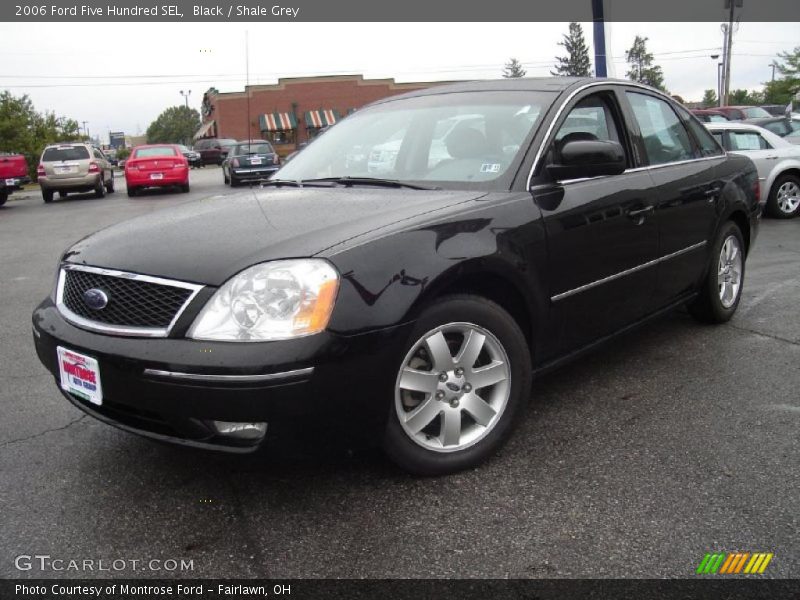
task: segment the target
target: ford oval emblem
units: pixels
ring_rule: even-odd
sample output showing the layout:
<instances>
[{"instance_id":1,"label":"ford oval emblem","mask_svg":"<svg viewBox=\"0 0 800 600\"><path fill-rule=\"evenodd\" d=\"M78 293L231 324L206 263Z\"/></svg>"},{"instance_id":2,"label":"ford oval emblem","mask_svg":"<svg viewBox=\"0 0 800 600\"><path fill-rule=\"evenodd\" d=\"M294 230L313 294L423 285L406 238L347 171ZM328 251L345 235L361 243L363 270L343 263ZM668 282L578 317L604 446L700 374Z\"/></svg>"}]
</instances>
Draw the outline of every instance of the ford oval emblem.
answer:
<instances>
[{"instance_id":1,"label":"ford oval emblem","mask_svg":"<svg viewBox=\"0 0 800 600\"><path fill-rule=\"evenodd\" d=\"M94 288L86 290L83 294L83 298L86 305L93 310L101 310L107 306L109 300L107 294L102 290Z\"/></svg>"}]
</instances>

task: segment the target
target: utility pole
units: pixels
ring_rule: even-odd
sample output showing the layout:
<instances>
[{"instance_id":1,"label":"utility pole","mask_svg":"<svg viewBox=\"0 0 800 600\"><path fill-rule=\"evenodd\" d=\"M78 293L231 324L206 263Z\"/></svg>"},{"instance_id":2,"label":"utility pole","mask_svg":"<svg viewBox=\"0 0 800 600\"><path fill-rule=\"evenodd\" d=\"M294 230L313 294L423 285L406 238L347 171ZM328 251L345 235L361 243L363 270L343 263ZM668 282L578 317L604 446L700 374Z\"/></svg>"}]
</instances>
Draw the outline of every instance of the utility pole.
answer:
<instances>
[{"instance_id":1,"label":"utility pole","mask_svg":"<svg viewBox=\"0 0 800 600\"><path fill-rule=\"evenodd\" d=\"M83 128L84 130L84 134L87 138L89 137L87 125L88 121L82 121Z\"/></svg>"},{"instance_id":2,"label":"utility pole","mask_svg":"<svg viewBox=\"0 0 800 600\"><path fill-rule=\"evenodd\" d=\"M774 81L775 79L775 74L776 62L775 64L774 62L770 65L772 70L771 81Z\"/></svg>"},{"instance_id":3,"label":"utility pole","mask_svg":"<svg viewBox=\"0 0 800 600\"><path fill-rule=\"evenodd\" d=\"M188 90L185 94L183 90L180 90L180 94L185 100L185 105L187 109L188 107L188 103L189 97L191 94L191 90Z\"/></svg>"},{"instance_id":4,"label":"utility pole","mask_svg":"<svg viewBox=\"0 0 800 600\"><path fill-rule=\"evenodd\" d=\"M743 0L725 0L725 8L729 10L729 16L727 28L727 35L725 41L725 58L726 56L724 71L724 105L728 105L730 89L730 77L732 57L732 44L735 8L736 6L743 7Z\"/></svg>"}]
</instances>

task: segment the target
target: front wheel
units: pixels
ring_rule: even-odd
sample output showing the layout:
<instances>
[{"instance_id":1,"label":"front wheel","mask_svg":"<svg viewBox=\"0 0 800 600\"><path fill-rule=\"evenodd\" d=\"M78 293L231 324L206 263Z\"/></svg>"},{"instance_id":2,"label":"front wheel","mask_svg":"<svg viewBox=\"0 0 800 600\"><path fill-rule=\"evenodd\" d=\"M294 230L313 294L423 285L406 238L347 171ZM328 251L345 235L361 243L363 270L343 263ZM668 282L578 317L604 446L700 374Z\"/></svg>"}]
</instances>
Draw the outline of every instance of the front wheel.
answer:
<instances>
[{"instance_id":1,"label":"front wheel","mask_svg":"<svg viewBox=\"0 0 800 600\"><path fill-rule=\"evenodd\" d=\"M500 306L488 300L474 296L458 295L442 299L423 313L417 322L397 371L391 408L384 437L384 448L391 459L407 471L422 475L436 475L450 473L475 466L496 451L509 436L529 397L531 381L531 361L526 339L514 319Z\"/></svg>"},{"instance_id":2,"label":"front wheel","mask_svg":"<svg viewBox=\"0 0 800 600\"><path fill-rule=\"evenodd\" d=\"M700 291L700 295L689 305L689 311L699 321L709 323L722 323L728 321L736 311L741 297L745 271L745 254L743 237L738 225L729 221L722 226L711 251L711 263Z\"/></svg>"},{"instance_id":3,"label":"front wheel","mask_svg":"<svg viewBox=\"0 0 800 600\"><path fill-rule=\"evenodd\" d=\"M775 218L787 219L795 217L800 211L800 178L790 174L786 174L777 178L770 191L766 207L768 213Z\"/></svg>"}]
</instances>

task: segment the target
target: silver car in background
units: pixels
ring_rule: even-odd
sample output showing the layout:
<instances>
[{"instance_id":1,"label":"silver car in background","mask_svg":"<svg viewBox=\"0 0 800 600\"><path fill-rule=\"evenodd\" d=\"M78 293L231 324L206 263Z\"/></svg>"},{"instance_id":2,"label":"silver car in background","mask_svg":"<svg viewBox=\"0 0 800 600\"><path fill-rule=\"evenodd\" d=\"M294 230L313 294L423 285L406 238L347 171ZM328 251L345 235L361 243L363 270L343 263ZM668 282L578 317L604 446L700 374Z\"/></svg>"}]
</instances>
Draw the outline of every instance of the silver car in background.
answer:
<instances>
[{"instance_id":1,"label":"silver car in background","mask_svg":"<svg viewBox=\"0 0 800 600\"><path fill-rule=\"evenodd\" d=\"M757 168L760 182L760 197L762 202L766 201L766 212L771 216L785 219L795 217L800 211L800 146L792 144L781 137L761 127L739 121L733 121L728 123L705 123L708 129L727 151L745 155L751 159Z\"/></svg>"},{"instance_id":2,"label":"silver car in background","mask_svg":"<svg viewBox=\"0 0 800 600\"><path fill-rule=\"evenodd\" d=\"M37 170L37 177L45 204L52 202L54 193L58 192L60 198L65 198L68 193L78 193L94 191L96 197L101 198L114 191L114 172L111 163L99 148L87 143L63 143L48 145L43 152Z\"/></svg>"}]
</instances>

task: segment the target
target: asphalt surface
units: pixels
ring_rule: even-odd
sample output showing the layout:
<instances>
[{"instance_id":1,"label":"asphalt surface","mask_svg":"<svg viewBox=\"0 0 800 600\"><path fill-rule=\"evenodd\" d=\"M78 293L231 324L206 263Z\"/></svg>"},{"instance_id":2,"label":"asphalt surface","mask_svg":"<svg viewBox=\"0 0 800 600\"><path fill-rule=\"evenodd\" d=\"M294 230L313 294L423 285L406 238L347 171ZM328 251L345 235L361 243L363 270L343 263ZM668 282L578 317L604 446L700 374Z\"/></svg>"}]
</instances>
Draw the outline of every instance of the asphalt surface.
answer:
<instances>
[{"instance_id":1,"label":"asphalt surface","mask_svg":"<svg viewBox=\"0 0 800 600\"><path fill-rule=\"evenodd\" d=\"M84 416L65 401L35 355L31 338L30 311L51 290L58 253L75 240L106 225L167 206L230 192L216 168L192 172L192 193L155 193L131 199L121 190L101 201L85 197L44 205L38 195L14 196L0 211L0 569L0 577L84 577L120 575L143 577L691 577L706 551L774 551L766 577L800 577L800 435L800 317L800 221L765 221L748 265L743 301L732 323L715 327L698 325L683 311L667 316L534 383L533 403L511 442L483 467L450 477L417 480L397 470L377 450L343 445L331 431L278 427L263 453L242 457L175 448L127 434ZM39 554L62 560L128 561L121 571L17 570L14 557ZM130 561L193 560L193 570L167 572Z\"/></svg>"}]
</instances>

